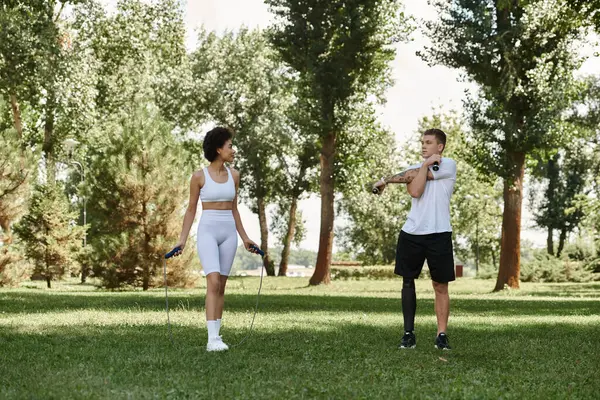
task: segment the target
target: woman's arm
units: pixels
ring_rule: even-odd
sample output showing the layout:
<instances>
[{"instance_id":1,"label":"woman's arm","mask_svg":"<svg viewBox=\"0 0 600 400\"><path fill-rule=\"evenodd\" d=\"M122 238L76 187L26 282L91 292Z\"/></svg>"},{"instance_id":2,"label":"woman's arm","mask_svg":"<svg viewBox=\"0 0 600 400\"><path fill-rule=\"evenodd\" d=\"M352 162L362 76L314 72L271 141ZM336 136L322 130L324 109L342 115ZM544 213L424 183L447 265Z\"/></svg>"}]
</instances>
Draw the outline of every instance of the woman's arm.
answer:
<instances>
[{"instance_id":1,"label":"woman's arm","mask_svg":"<svg viewBox=\"0 0 600 400\"><path fill-rule=\"evenodd\" d=\"M232 175L234 179L235 185L236 194L234 199L232 203L232 211L235 222L236 228L244 244L244 247L248 250L250 250L249 246L252 244L257 245L250 240L243 226L239 212L238 207L238 194L240 178L240 174L237 170L231 169Z\"/></svg>"},{"instance_id":2,"label":"woman's arm","mask_svg":"<svg viewBox=\"0 0 600 400\"><path fill-rule=\"evenodd\" d=\"M184 216L183 224L178 245L183 249L187 240L190 230L195 218L198 202L201 187L203 186L204 180L203 171L198 171L192 175L190 183L190 196L188 206Z\"/></svg>"}]
</instances>

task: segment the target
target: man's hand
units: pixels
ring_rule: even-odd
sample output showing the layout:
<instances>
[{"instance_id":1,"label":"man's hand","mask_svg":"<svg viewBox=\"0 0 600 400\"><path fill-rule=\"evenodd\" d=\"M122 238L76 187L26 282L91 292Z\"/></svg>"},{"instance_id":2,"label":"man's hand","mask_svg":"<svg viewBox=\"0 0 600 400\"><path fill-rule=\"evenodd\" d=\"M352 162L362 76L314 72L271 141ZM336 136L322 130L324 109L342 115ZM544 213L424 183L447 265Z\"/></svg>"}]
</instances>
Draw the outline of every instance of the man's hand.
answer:
<instances>
[{"instance_id":1,"label":"man's hand","mask_svg":"<svg viewBox=\"0 0 600 400\"><path fill-rule=\"evenodd\" d=\"M435 154L431 156L426 160L425 159L424 165L428 167L432 165L436 162L441 163L441 157L439 154Z\"/></svg>"},{"instance_id":2,"label":"man's hand","mask_svg":"<svg viewBox=\"0 0 600 400\"><path fill-rule=\"evenodd\" d=\"M381 194L385 188L386 187L386 183L383 177L381 179L373 184L373 188L377 188L379 190L377 194Z\"/></svg>"}]
</instances>

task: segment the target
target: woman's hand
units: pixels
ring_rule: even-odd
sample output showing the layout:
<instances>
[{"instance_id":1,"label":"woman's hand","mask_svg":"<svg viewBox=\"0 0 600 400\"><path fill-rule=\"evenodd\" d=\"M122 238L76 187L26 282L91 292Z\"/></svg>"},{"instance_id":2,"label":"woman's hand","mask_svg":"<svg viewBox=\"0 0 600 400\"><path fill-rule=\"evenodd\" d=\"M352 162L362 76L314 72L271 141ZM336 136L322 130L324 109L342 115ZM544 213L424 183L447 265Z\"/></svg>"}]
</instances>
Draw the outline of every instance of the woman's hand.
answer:
<instances>
[{"instance_id":1,"label":"woman's hand","mask_svg":"<svg viewBox=\"0 0 600 400\"><path fill-rule=\"evenodd\" d=\"M258 254L258 252L250 246L256 246L254 247L258 248L258 245L254 242L248 238L247 238L243 240L244 247L245 247L247 251L252 252L250 253Z\"/></svg>"},{"instance_id":2,"label":"woman's hand","mask_svg":"<svg viewBox=\"0 0 600 400\"><path fill-rule=\"evenodd\" d=\"M186 242L180 240L173 248L173 249L178 247L181 249L175 253L174 256L178 256L182 254L185 247Z\"/></svg>"}]
</instances>

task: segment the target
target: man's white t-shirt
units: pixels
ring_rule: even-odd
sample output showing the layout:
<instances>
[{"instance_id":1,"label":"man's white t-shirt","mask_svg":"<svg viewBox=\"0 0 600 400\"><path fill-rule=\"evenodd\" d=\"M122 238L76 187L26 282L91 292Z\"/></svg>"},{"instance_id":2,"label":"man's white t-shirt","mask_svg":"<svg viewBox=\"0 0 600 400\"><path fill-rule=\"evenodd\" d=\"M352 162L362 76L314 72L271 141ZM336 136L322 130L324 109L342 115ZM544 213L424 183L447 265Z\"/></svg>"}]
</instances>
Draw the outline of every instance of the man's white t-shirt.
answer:
<instances>
[{"instance_id":1,"label":"man's white t-shirt","mask_svg":"<svg viewBox=\"0 0 600 400\"><path fill-rule=\"evenodd\" d=\"M408 234L419 235L448 232L452 231L450 220L450 199L452 195L456 178L456 162L449 158L442 158L437 172L428 167L434 178L435 179L426 181L424 190L420 198L412 198L412 206L402 230ZM423 163L419 163L407 168L409 169L420 168Z\"/></svg>"}]
</instances>

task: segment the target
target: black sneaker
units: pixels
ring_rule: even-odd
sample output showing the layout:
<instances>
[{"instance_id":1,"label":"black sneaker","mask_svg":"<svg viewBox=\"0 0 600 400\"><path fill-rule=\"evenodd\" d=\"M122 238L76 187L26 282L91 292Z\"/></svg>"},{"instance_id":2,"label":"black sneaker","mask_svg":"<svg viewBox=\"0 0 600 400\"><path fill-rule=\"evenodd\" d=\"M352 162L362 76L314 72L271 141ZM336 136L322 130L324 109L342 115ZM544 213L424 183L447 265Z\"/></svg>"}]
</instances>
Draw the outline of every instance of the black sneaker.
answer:
<instances>
[{"instance_id":1,"label":"black sneaker","mask_svg":"<svg viewBox=\"0 0 600 400\"><path fill-rule=\"evenodd\" d=\"M416 346L416 337L414 333L415 332L405 332L405 333L402 338L399 347L400 348L404 349L405 348L415 348Z\"/></svg>"},{"instance_id":2,"label":"black sneaker","mask_svg":"<svg viewBox=\"0 0 600 400\"><path fill-rule=\"evenodd\" d=\"M437 349L444 350L451 350L451 347L450 347L448 338L446 334L442 332L437 337L435 341L435 346Z\"/></svg>"}]
</instances>

